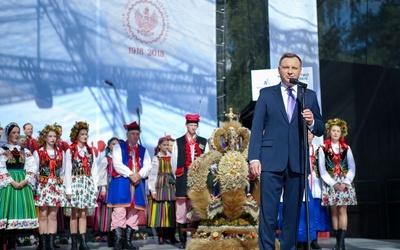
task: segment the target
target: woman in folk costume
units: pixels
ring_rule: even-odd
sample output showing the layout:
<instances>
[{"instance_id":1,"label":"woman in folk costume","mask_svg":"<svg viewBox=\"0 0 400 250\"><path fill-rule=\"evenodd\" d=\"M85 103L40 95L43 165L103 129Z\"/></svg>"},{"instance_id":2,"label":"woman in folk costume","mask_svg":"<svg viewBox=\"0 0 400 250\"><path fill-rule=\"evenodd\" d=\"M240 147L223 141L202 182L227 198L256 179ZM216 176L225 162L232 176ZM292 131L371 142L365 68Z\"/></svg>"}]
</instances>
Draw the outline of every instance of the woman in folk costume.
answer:
<instances>
[{"instance_id":1,"label":"woman in folk costume","mask_svg":"<svg viewBox=\"0 0 400 250\"><path fill-rule=\"evenodd\" d=\"M37 228L39 224L35 207L33 195L33 190L35 190L37 178L37 173L38 169L34 158L29 150L18 145L18 141L20 136L20 128L17 123L12 122L6 126L0 140L0 229L2 237L1 245L2 249L15 249L15 242L17 230L26 229L32 229Z\"/></svg>"},{"instance_id":2,"label":"woman in folk costume","mask_svg":"<svg viewBox=\"0 0 400 250\"><path fill-rule=\"evenodd\" d=\"M175 178L172 169L170 159L171 161L171 154L168 150L169 144L169 140L166 136L159 139L155 152L155 155L152 160L152 170L149 176L148 185L152 198L151 206L148 207L148 227L156 227L158 232L158 243L161 245L165 243L173 244L178 243L174 236L176 219L175 216Z\"/></svg>"},{"instance_id":3,"label":"woman in folk costume","mask_svg":"<svg viewBox=\"0 0 400 250\"><path fill-rule=\"evenodd\" d=\"M55 249L54 243L54 239L57 232L57 213L60 207L64 207L69 204L67 200L63 183L64 173L63 158L64 160L63 151L57 147L57 141L60 135L59 128L55 125L47 125L39 133L38 143L41 147L33 153L37 166L39 166L38 185L35 197L35 205L39 207L40 214L39 227L39 249L45 250L48 249Z\"/></svg>"},{"instance_id":4,"label":"woman in folk costume","mask_svg":"<svg viewBox=\"0 0 400 250\"><path fill-rule=\"evenodd\" d=\"M65 185L67 197L70 201L72 210L70 221L71 241L71 249L77 249L77 242L78 224L79 226L80 250L89 249L85 237L87 225L86 217L88 209L97 207L96 199L97 189L98 169L92 148L88 146L87 142L88 138L89 125L85 122L81 121L75 123L71 130L70 139L72 143L66 152L65 161Z\"/></svg>"},{"instance_id":5,"label":"woman in folk costume","mask_svg":"<svg viewBox=\"0 0 400 250\"><path fill-rule=\"evenodd\" d=\"M123 125L126 130L127 141L123 141L115 145L112 152L113 168L112 178L110 182L107 198L107 203L109 207L113 207L111 226L114 236L114 249L138 249L138 247L132 245L131 241L134 230L138 230L139 215L141 210L145 210L146 204L145 200L146 196L145 178L147 178L151 170L151 159L147 149L138 143L140 136L140 126L135 121L130 124Z\"/></svg>"},{"instance_id":6,"label":"woman in folk costume","mask_svg":"<svg viewBox=\"0 0 400 250\"><path fill-rule=\"evenodd\" d=\"M322 189L322 205L330 207L332 223L332 225L336 238L336 244L334 249L340 250L345 249L345 236L347 229L348 222L347 211L347 206L352 205L357 205L356 193L353 181L355 176L356 168L354 158L350 146L346 144L344 139L347 134L347 123L343 120L339 118L335 118L327 121L326 125L325 125L327 136L323 146L319 150L319 168L321 176L324 182Z\"/></svg>"},{"instance_id":7,"label":"woman in folk costume","mask_svg":"<svg viewBox=\"0 0 400 250\"><path fill-rule=\"evenodd\" d=\"M99 193L97 201L98 206L95 210L93 232L107 233L107 241L108 247L114 247L112 233L110 228L111 224L111 219L112 209L107 206L106 200L108 188L108 185L110 181L113 167L111 154L113 150L114 145L119 143L118 137L113 137L108 140L105 155L101 160L99 168L99 178L98 185Z\"/></svg>"}]
</instances>

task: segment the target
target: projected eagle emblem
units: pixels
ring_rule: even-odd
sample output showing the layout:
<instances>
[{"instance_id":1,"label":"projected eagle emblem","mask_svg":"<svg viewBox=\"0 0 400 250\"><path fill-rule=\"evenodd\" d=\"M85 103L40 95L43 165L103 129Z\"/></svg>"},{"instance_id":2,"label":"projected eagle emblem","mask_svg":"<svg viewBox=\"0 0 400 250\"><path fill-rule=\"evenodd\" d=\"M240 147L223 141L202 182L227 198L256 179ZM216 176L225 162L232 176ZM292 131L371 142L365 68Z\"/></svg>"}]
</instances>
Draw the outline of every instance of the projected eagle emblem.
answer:
<instances>
[{"instance_id":1,"label":"projected eagle emblem","mask_svg":"<svg viewBox=\"0 0 400 250\"><path fill-rule=\"evenodd\" d=\"M158 20L157 14L156 14L154 10L152 14L148 13L150 12L149 8L146 7L143 14L141 13L139 9L135 11L134 17L137 25L140 29L137 30L138 32L139 33L146 37L154 35L154 32L151 31L157 26Z\"/></svg>"},{"instance_id":2,"label":"projected eagle emblem","mask_svg":"<svg viewBox=\"0 0 400 250\"><path fill-rule=\"evenodd\" d=\"M123 25L125 32L126 36L132 40L135 40L145 44L150 44L158 42L162 43L165 41L169 24L168 19L168 15L165 9L159 1L155 2L148 0L140 0L128 3L124 8L128 11L122 17Z\"/></svg>"}]
</instances>

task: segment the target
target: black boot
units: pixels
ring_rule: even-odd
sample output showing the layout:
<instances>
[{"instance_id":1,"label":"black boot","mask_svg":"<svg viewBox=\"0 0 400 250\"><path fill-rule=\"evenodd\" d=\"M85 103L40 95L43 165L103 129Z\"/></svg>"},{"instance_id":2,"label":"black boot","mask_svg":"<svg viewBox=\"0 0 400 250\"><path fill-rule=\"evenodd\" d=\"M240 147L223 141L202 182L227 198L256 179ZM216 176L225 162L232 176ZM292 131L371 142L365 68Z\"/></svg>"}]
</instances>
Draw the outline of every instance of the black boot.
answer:
<instances>
[{"instance_id":1,"label":"black boot","mask_svg":"<svg viewBox=\"0 0 400 250\"><path fill-rule=\"evenodd\" d=\"M159 245L163 245L164 243L164 241L163 228L158 227L157 229L158 237L158 243Z\"/></svg>"},{"instance_id":2,"label":"black boot","mask_svg":"<svg viewBox=\"0 0 400 250\"><path fill-rule=\"evenodd\" d=\"M77 235L75 232L74 234L72 234L70 235L71 239L71 250L78 250Z\"/></svg>"},{"instance_id":3,"label":"black boot","mask_svg":"<svg viewBox=\"0 0 400 250\"><path fill-rule=\"evenodd\" d=\"M0 236L0 249L2 250L7 249L7 236L2 234Z\"/></svg>"},{"instance_id":4,"label":"black boot","mask_svg":"<svg viewBox=\"0 0 400 250\"><path fill-rule=\"evenodd\" d=\"M296 249L299 250L307 250L306 245L306 243L302 242L297 242L297 246Z\"/></svg>"},{"instance_id":5,"label":"black boot","mask_svg":"<svg viewBox=\"0 0 400 250\"><path fill-rule=\"evenodd\" d=\"M54 239L54 234L47 234L47 241L45 245L46 247L46 249L53 250L55 250L54 245L53 247Z\"/></svg>"},{"instance_id":6,"label":"black boot","mask_svg":"<svg viewBox=\"0 0 400 250\"><path fill-rule=\"evenodd\" d=\"M178 231L180 243L179 249L185 249L186 247L187 236L187 232L182 230L184 228L186 229L187 228L187 224L182 224L178 223Z\"/></svg>"},{"instance_id":7,"label":"black boot","mask_svg":"<svg viewBox=\"0 0 400 250\"><path fill-rule=\"evenodd\" d=\"M114 250L122 250L123 248L122 249L123 233L123 229L121 228L117 228L113 230L114 242Z\"/></svg>"},{"instance_id":8,"label":"black boot","mask_svg":"<svg viewBox=\"0 0 400 250\"><path fill-rule=\"evenodd\" d=\"M47 240L46 236L48 235L45 234L39 234L39 244L37 249L40 250L46 250Z\"/></svg>"},{"instance_id":9,"label":"black boot","mask_svg":"<svg viewBox=\"0 0 400 250\"><path fill-rule=\"evenodd\" d=\"M132 240L132 235L134 230L131 227L127 226L125 230L125 238L123 242L123 248L126 249L140 249L137 247L133 246L131 242Z\"/></svg>"},{"instance_id":10,"label":"black boot","mask_svg":"<svg viewBox=\"0 0 400 250\"><path fill-rule=\"evenodd\" d=\"M176 239L175 235L175 231L176 231L174 227L170 228L165 229L167 230L167 236L169 239L170 244L175 244L180 242Z\"/></svg>"},{"instance_id":11,"label":"black boot","mask_svg":"<svg viewBox=\"0 0 400 250\"><path fill-rule=\"evenodd\" d=\"M310 248L314 250L322 250L322 249L319 245L317 239L313 240L310 244Z\"/></svg>"},{"instance_id":12,"label":"black boot","mask_svg":"<svg viewBox=\"0 0 400 250\"><path fill-rule=\"evenodd\" d=\"M341 250L345 250L345 244L346 230L342 229L340 229L339 242L338 249Z\"/></svg>"},{"instance_id":13,"label":"black boot","mask_svg":"<svg viewBox=\"0 0 400 250\"><path fill-rule=\"evenodd\" d=\"M333 250L339 250L339 245L340 235L340 231L338 230L334 230L335 237L336 239L336 243L334 247L334 248L331 249Z\"/></svg>"},{"instance_id":14,"label":"black boot","mask_svg":"<svg viewBox=\"0 0 400 250\"><path fill-rule=\"evenodd\" d=\"M55 244L55 242L57 234L53 234L54 236L53 235L52 245L54 249L60 248L60 246Z\"/></svg>"},{"instance_id":15,"label":"black boot","mask_svg":"<svg viewBox=\"0 0 400 250\"><path fill-rule=\"evenodd\" d=\"M80 237L80 241L79 250L90 250L89 246L87 244L86 238L86 234L84 233L79 235Z\"/></svg>"},{"instance_id":16,"label":"black boot","mask_svg":"<svg viewBox=\"0 0 400 250\"><path fill-rule=\"evenodd\" d=\"M8 236L7 241L7 250L15 250L16 248L16 235L14 234L12 234Z\"/></svg>"},{"instance_id":17,"label":"black boot","mask_svg":"<svg viewBox=\"0 0 400 250\"><path fill-rule=\"evenodd\" d=\"M107 245L109 248L113 248L114 246L113 232L109 231L108 233L107 231Z\"/></svg>"}]
</instances>

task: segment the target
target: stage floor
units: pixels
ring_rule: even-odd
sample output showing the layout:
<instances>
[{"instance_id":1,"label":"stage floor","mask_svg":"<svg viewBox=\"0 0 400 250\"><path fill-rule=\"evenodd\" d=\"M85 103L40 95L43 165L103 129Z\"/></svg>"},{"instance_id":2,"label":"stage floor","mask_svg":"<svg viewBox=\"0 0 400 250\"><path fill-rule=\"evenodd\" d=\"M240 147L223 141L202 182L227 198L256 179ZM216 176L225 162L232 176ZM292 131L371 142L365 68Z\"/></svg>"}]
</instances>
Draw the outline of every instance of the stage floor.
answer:
<instances>
[{"instance_id":1,"label":"stage floor","mask_svg":"<svg viewBox=\"0 0 400 250\"><path fill-rule=\"evenodd\" d=\"M382 250L387 250L400 249L400 240L385 240L373 239L351 238L346 238L346 250L367 250L371 249ZM133 245L140 247L141 250L149 250L162 249L167 250L178 249L178 245L175 246L171 245L158 245L156 239L149 239L147 240L143 240L133 241ZM332 249L335 243L335 238L320 238L319 242L323 250L327 250ZM102 250L111 249L113 248L108 248L106 243L89 243L90 249L97 249ZM70 249L70 245L59 245L61 246L60 250ZM36 247L30 246L28 247L17 247L17 249L36 249Z\"/></svg>"}]
</instances>

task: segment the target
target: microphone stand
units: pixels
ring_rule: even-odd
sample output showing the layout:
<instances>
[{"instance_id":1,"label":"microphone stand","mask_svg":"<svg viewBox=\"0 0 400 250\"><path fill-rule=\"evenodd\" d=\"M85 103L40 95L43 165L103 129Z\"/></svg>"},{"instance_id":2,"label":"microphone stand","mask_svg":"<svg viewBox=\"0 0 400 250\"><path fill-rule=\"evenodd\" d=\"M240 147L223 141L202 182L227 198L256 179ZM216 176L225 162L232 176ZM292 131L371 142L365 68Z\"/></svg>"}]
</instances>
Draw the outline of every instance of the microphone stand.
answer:
<instances>
[{"instance_id":1,"label":"microphone stand","mask_svg":"<svg viewBox=\"0 0 400 250\"><path fill-rule=\"evenodd\" d=\"M136 109L136 111L138 118L138 123L140 127L140 110L138 106ZM142 145L141 138L139 135L139 144Z\"/></svg>"},{"instance_id":2,"label":"microphone stand","mask_svg":"<svg viewBox=\"0 0 400 250\"><path fill-rule=\"evenodd\" d=\"M304 183L305 203L306 225L307 250L311 249L310 248L310 220L309 209L308 180L308 164L309 160L308 139L308 129L307 124L304 118L302 118L303 138L303 147L304 153L305 155L303 165L304 163ZM307 84L300 82L296 81L296 85L297 83L301 88L300 96L301 100L301 110L304 110L306 101L306 97L305 93L307 88Z\"/></svg>"},{"instance_id":3,"label":"microphone stand","mask_svg":"<svg viewBox=\"0 0 400 250\"><path fill-rule=\"evenodd\" d=\"M121 117L123 124L127 124L126 123L123 111L121 105L121 100L119 95L116 89L114 84L108 80L105 80L105 83L113 88L117 101L119 109L119 111L121 115Z\"/></svg>"}]
</instances>

